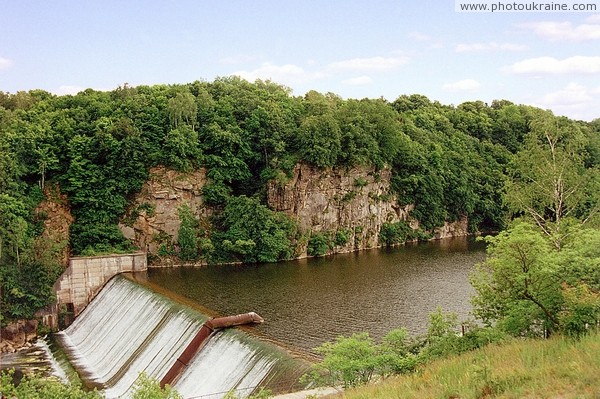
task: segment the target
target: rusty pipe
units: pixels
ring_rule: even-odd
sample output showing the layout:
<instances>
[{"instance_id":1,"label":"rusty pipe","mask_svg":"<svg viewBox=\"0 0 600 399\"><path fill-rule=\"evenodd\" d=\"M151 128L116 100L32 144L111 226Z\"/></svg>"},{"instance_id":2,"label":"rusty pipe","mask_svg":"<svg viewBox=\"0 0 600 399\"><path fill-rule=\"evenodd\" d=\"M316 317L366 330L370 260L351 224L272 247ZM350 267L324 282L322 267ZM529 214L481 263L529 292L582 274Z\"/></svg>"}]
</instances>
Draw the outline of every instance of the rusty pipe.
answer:
<instances>
[{"instance_id":1,"label":"rusty pipe","mask_svg":"<svg viewBox=\"0 0 600 399\"><path fill-rule=\"evenodd\" d=\"M208 320L204 323L198 332L159 383L162 389L167 385L172 385L185 367L187 367L192 359L202 347L211 335L217 330L234 326L246 324L253 324L265 322L263 318L254 312L232 316L221 317Z\"/></svg>"}]
</instances>

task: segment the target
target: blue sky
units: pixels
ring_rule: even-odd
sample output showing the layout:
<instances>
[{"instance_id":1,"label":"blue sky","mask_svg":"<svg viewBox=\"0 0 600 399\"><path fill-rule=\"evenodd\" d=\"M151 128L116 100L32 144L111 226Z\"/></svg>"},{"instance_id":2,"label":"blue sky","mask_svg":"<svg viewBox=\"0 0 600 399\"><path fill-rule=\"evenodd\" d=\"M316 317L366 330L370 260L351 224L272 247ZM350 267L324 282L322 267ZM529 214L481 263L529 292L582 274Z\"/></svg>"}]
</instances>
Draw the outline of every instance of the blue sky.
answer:
<instances>
[{"instance_id":1,"label":"blue sky","mask_svg":"<svg viewBox=\"0 0 600 399\"><path fill-rule=\"evenodd\" d=\"M235 74L249 80L270 79L291 88L296 96L311 90L336 93L344 98L383 97L392 100L403 94L422 94L446 104L459 104L463 101L505 99L521 104L531 104L577 119L590 120L600 118L600 1L596 1L599 13L568 12L476 13L457 13L454 0L374 0L370 1L338 0L273 1L265 0L118 0L89 1L73 0L1 0L0 25L0 91L11 92L40 88L58 94L72 94L87 87L108 91L126 82L132 85L185 83Z\"/></svg>"}]
</instances>

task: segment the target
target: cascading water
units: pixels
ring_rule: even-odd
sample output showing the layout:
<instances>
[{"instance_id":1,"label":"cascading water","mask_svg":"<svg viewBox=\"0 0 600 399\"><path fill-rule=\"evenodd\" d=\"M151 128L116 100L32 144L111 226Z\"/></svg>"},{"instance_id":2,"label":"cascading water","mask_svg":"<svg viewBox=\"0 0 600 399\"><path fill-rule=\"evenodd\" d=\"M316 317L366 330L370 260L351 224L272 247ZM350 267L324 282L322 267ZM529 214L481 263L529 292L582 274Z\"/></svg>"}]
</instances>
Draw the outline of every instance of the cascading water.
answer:
<instances>
[{"instance_id":1,"label":"cascading water","mask_svg":"<svg viewBox=\"0 0 600 399\"><path fill-rule=\"evenodd\" d=\"M137 378L141 372L159 380L164 376L201 327L207 317L193 310L176 303L158 294L121 276L117 276L108 283L69 328L56 335L86 385L103 390L106 398L127 398ZM216 398L225 396L228 391L236 390L238 396L247 396L260 384L271 379L271 375L278 374L277 368L288 368L292 360L274 347L260 342L237 330L225 330L219 332L209 339L206 345L193 359L173 385L185 398L205 397Z\"/></svg>"}]
</instances>

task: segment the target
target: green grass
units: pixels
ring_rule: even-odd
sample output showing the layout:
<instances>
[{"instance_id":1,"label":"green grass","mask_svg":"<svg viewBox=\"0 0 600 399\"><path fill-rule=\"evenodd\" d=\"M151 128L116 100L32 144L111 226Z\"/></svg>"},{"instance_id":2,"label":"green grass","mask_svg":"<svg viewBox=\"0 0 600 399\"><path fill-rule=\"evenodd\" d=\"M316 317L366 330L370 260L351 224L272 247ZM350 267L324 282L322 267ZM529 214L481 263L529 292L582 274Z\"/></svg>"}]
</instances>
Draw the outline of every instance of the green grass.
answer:
<instances>
[{"instance_id":1,"label":"green grass","mask_svg":"<svg viewBox=\"0 0 600 399\"><path fill-rule=\"evenodd\" d=\"M424 366L414 374L391 378L372 385L350 390L330 398L361 399L429 398L460 399L491 398L543 398L578 399L593 398L600 399L600 333L596 332L577 341L558 336L548 340L515 340L499 345L493 344L481 349L458 356L436 361Z\"/></svg>"}]
</instances>

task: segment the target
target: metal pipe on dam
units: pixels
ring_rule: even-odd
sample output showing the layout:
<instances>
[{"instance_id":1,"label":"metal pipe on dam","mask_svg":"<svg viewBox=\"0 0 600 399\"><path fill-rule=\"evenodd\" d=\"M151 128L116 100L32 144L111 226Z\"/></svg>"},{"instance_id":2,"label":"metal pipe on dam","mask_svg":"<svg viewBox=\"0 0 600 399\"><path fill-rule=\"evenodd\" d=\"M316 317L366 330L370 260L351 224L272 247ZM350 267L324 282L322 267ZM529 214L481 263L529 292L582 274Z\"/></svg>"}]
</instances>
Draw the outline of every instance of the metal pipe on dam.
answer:
<instances>
[{"instance_id":1,"label":"metal pipe on dam","mask_svg":"<svg viewBox=\"0 0 600 399\"><path fill-rule=\"evenodd\" d=\"M172 386L184 397L198 397L209 394L211 398L223 397L231 390L241 397L249 395L259 386L278 387L277 390L291 389L292 385L307 367L307 363L293 357L283 349L258 339L240 330L223 328L240 323L256 323L262 320L257 314L249 314L210 320L195 310L165 297L122 276L117 276L111 280L68 328L56 335L57 340L64 350L86 386L101 389L107 399L129 397L140 373L144 372L150 377L166 383L168 373L178 362L188 367L181 367L168 378L173 380Z\"/></svg>"}]
</instances>

